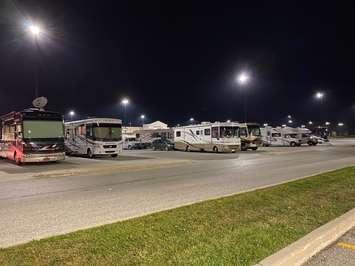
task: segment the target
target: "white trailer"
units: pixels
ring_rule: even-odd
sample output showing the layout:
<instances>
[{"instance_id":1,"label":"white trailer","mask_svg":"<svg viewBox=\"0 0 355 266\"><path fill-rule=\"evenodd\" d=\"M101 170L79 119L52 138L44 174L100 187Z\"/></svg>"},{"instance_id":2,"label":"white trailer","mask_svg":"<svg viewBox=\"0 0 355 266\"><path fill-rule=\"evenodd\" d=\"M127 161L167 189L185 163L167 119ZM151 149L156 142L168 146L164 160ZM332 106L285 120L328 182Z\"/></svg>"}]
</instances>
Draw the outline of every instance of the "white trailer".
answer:
<instances>
[{"instance_id":1,"label":"white trailer","mask_svg":"<svg viewBox=\"0 0 355 266\"><path fill-rule=\"evenodd\" d=\"M65 123L65 143L67 154L84 155L91 158L97 155L107 155L113 157L117 157L119 153L121 153L123 148L122 135L122 122L120 119L108 118L92 118L88 119L75 121Z\"/></svg>"},{"instance_id":2,"label":"white trailer","mask_svg":"<svg viewBox=\"0 0 355 266\"><path fill-rule=\"evenodd\" d=\"M262 137L264 146L292 146L290 147L300 146L303 144L313 145L317 145L317 140L312 137L310 130L306 128L280 127L275 127L267 126L261 129Z\"/></svg>"},{"instance_id":3,"label":"white trailer","mask_svg":"<svg viewBox=\"0 0 355 266\"><path fill-rule=\"evenodd\" d=\"M239 136L239 126L237 123L219 122L212 123L208 122L202 122L201 124L178 127L174 127L174 137L175 149L179 150L188 151L202 151L225 152L235 152L240 149L241 145L241 140Z\"/></svg>"}]
</instances>

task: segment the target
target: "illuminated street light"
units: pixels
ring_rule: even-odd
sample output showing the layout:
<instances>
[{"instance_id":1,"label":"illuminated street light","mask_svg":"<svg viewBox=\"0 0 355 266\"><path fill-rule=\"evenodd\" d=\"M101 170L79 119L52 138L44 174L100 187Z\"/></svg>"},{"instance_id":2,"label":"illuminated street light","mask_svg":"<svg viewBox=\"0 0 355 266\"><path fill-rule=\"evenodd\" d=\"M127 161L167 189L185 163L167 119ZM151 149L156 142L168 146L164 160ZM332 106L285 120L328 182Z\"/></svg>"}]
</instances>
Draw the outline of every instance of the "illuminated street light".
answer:
<instances>
[{"instance_id":1,"label":"illuminated street light","mask_svg":"<svg viewBox=\"0 0 355 266\"><path fill-rule=\"evenodd\" d=\"M318 91L317 93L316 91L315 98L318 100L322 100L324 98L325 94L322 92Z\"/></svg>"},{"instance_id":2,"label":"illuminated street light","mask_svg":"<svg viewBox=\"0 0 355 266\"><path fill-rule=\"evenodd\" d=\"M75 115L75 111L71 110L69 113L69 116L72 117Z\"/></svg>"},{"instance_id":3,"label":"illuminated street light","mask_svg":"<svg viewBox=\"0 0 355 266\"><path fill-rule=\"evenodd\" d=\"M194 122L194 118L191 117L189 120L191 121L189 122Z\"/></svg>"},{"instance_id":4,"label":"illuminated street light","mask_svg":"<svg viewBox=\"0 0 355 266\"><path fill-rule=\"evenodd\" d=\"M123 119L125 122L126 116L126 109L129 104L130 104L130 100L127 98L125 97L121 99L121 103L123 107Z\"/></svg>"},{"instance_id":5,"label":"illuminated street light","mask_svg":"<svg viewBox=\"0 0 355 266\"><path fill-rule=\"evenodd\" d=\"M325 125L328 126L330 125L330 122L325 122Z\"/></svg>"},{"instance_id":6,"label":"illuminated street light","mask_svg":"<svg viewBox=\"0 0 355 266\"><path fill-rule=\"evenodd\" d=\"M250 79L250 75L246 72L242 71L244 72L239 73L237 77L237 80L238 84L243 85L247 84L248 83Z\"/></svg>"},{"instance_id":7,"label":"illuminated street light","mask_svg":"<svg viewBox=\"0 0 355 266\"><path fill-rule=\"evenodd\" d=\"M287 118L290 119L293 117L290 115L288 115Z\"/></svg>"},{"instance_id":8,"label":"illuminated street light","mask_svg":"<svg viewBox=\"0 0 355 266\"><path fill-rule=\"evenodd\" d=\"M230 123L232 121L229 119L225 122Z\"/></svg>"},{"instance_id":9,"label":"illuminated street light","mask_svg":"<svg viewBox=\"0 0 355 266\"><path fill-rule=\"evenodd\" d=\"M311 121L309 121L308 124L311 125L314 123Z\"/></svg>"},{"instance_id":10,"label":"illuminated street light","mask_svg":"<svg viewBox=\"0 0 355 266\"><path fill-rule=\"evenodd\" d=\"M291 124L294 122L292 120L288 120L288 123Z\"/></svg>"},{"instance_id":11,"label":"illuminated street light","mask_svg":"<svg viewBox=\"0 0 355 266\"><path fill-rule=\"evenodd\" d=\"M144 120L145 119L145 115L143 114L141 114L140 117L141 120Z\"/></svg>"},{"instance_id":12,"label":"illuminated street light","mask_svg":"<svg viewBox=\"0 0 355 266\"><path fill-rule=\"evenodd\" d=\"M241 86L244 86L248 84L251 78L249 74L245 71L243 71L239 73L236 78L236 82ZM244 94L244 117L245 123L247 120L247 93L245 89Z\"/></svg>"},{"instance_id":13,"label":"illuminated street light","mask_svg":"<svg viewBox=\"0 0 355 266\"><path fill-rule=\"evenodd\" d=\"M124 98L121 100L121 104L124 106L127 106L130 102L128 98Z\"/></svg>"},{"instance_id":14,"label":"illuminated street light","mask_svg":"<svg viewBox=\"0 0 355 266\"><path fill-rule=\"evenodd\" d=\"M28 29L31 33L33 36L37 37L41 34L42 30L38 25L34 24L30 24L28 27Z\"/></svg>"},{"instance_id":15,"label":"illuminated street light","mask_svg":"<svg viewBox=\"0 0 355 266\"><path fill-rule=\"evenodd\" d=\"M283 124L282 127L286 127L286 124Z\"/></svg>"},{"instance_id":16,"label":"illuminated street light","mask_svg":"<svg viewBox=\"0 0 355 266\"><path fill-rule=\"evenodd\" d=\"M268 123L264 123L263 126L266 127L268 126Z\"/></svg>"},{"instance_id":17,"label":"illuminated street light","mask_svg":"<svg viewBox=\"0 0 355 266\"><path fill-rule=\"evenodd\" d=\"M301 128L305 128L305 125L301 125Z\"/></svg>"},{"instance_id":18,"label":"illuminated street light","mask_svg":"<svg viewBox=\"0 0 355 266\"><path fill-rule=\"evenodd\" d=\"M340 127L344 126L344 123L340 122L338 124L339 128Z\"/></svg>"}]
</instances>

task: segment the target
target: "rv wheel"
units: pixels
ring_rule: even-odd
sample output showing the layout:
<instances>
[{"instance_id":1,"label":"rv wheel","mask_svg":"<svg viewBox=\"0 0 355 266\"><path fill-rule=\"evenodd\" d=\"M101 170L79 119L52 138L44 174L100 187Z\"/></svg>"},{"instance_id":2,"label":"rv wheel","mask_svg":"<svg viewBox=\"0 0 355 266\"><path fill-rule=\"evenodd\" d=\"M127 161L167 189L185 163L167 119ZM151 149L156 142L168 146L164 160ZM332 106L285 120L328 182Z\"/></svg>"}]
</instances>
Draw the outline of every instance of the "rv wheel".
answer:
<instances>
[{"instance_id":1,"label":"rv wheel","mask_svg":"<svg viewBox=\"0 0 355 266\"><path fill-rule=\"evenodd\" d=\"M21 165L21 163L22 163L20 158L18 157L16 151L14 154L14 160L17 165Z\"/></svg>"},{"instance_id":2,"label":"rv wheel","mask_svg":"<svg viewBox=\"0 0 355 266\"><path fill-rule=\"evenodd\" d=\"M113 158L117 158L118 156L118 154L112 154L111 157Z\"/></svg>"},{"instance_id":3,"label":"rv wheel","mask_svg":"<svg viewBox=\"0 0 355 266\"><path fill-rule=\"evenodd\" d=\"M214 146L213 148L213 152L218 153L218 147Z\"/></svg>"},{"instance_id":4,"label":"rv wheel","mask_svg":"<svg viewBox=\"0 0 355 266\"><path fill-rule=\"evenodd\" d=\"M93 159L93 155L91 149L88 149L87 152L87 157L91 159L92 157Z\"/></svg>"},{"instance_id":5,"label":"rv wheel","mask_svg":"<svg viewBox=\"0 0 355 266\"><path fill-rule=\"evenodd\" d=\"M295 147L296 145L296 143L295 142L291 142L290 145L291 147Z\"/></svg>"},{"instance_id":6,"label":"rv wheel","mask_svg":"<svg viewBox=\"0 0 355 266\"><path fill-rule=\"evenodd\" d=\"M186 152L189 151L189 146L186 146L185 150Z\"/></svg>"}]
</instances>

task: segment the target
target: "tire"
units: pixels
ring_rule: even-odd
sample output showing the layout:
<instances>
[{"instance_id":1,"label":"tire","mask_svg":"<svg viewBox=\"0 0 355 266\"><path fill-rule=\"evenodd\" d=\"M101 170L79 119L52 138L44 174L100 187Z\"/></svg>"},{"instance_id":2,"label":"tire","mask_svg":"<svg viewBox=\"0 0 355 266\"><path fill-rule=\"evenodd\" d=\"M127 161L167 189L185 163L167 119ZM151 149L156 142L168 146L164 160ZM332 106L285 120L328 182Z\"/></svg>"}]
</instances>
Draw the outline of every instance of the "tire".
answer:
<instances>
[{"instance_id":1,"label":"tire","mask_svg":"<svg viewBox=\"0 0 355 266\"><path fill-rule=\"evenodd\" d=\"M165 146L164 150L167 151L169 151L169 147L167 146Z\"/></svg>"},{"instance_id":2,"label":"tire","mask_svg":"<svg viewBox=\"0 0 355 266\"><path fill-rule=\"evenodd\" d=\"M91 149L88 149L87 152L87 157L91 159L93 158L93 155Z\"/></svg>"},{"instance_id":3,"label":"tire","mask_svg":"<svg viewBox=\"0 0 355 266\"><path fill-rule=\"evenodd\" d=\"M252 147L251 149L254 151L255 151L259 148L257 147Z\"/></svg>"},{"instance_id":4,"label":"tire","mask_svg":"<svg viewBox=\"0 0 355 266\"><path fill-rule=\"evenodd\" d=\"M295 142L291 142L290 145L292 147L296 147L296 143Z\"/></svg>"},{"instance_id":5,"label":"tire","mask_svg":"<svg viewBox=\"0 0 355 266\"><path fill-rule=\"evenodd\" d=\"M112 154L111 157L113 158L117 158L118 156L118 154Z\"/></svg>"},{"instance_id":6,"label":"tire","mask_svg":"<svg viewBox=\"0 0 355 266\"><path fill-rule=\"evenodd\" d=\"M14 154L14 160L17 165L21 165L22 163L20 158L18 157L16 151Z\"/></svg>"},{"instance_id":7,"label":"tire","mask_svg":"<svg viewBox=\"0 0 355 266\"><path fill-rule=\"evenodd\" d=\"M218 153L218 147L216 146L213 147L213 152Z\"/></svg>"}]
</instances>

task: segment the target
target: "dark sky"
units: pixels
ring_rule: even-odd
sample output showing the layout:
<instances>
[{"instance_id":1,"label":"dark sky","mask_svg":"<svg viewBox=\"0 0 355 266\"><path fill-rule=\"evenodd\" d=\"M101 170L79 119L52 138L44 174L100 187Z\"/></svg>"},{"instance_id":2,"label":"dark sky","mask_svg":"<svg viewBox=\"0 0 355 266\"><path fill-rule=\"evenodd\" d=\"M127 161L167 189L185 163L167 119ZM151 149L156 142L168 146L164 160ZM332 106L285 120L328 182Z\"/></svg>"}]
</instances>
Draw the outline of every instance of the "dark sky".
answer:
<instances>
[{"instance_id":1,"label":"dark sky","mask_svg":"<svg viewBox=\"0 0 355 266\"><path fill-rule=\"evenodd\" d=\"M246 89L248 108L248 120L257 122L284 123L288 114L292 114L298 123L313 120L352 123L355 117L355 67L354 6L333 0L330 5L325 1L286 1L282 4L272 1L104 1L2 0L0 6L0 113L28 107L34 97L35 69L39 64L39 92L49 99L48 109L60 111L66 113L73 108L82 116L123 116L119 101L122 96L127 96L133 101L127 112L131 121L135 121L140 113L145 113L150 120L161 120L172 124L186 122L192 115L196 120L210 121L230 119L243 120L243 94ZM21 26L26 17L39 22L46 26L49 37L39 41L39 51ZM251 74L253 80L243 89L234 82L237 72L246 68ZM326 92L326 97L322 103L316 102L312 97L317 89Z\"/></svg>"}]
</instances>

